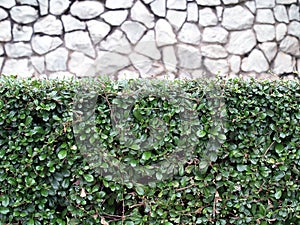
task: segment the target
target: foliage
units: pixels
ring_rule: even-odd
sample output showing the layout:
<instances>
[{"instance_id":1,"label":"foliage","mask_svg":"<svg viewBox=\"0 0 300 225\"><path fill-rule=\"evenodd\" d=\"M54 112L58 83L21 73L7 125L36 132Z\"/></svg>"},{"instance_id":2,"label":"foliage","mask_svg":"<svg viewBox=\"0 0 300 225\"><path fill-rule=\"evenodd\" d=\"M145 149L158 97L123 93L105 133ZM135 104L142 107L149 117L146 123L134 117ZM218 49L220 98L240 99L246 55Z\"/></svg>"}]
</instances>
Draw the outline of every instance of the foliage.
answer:
<instances>
[{"instance_id":1,"label":"foliage","mask_svg":"<svg viewBox=\"0 0 300 225\"><path fill-rule=\"evenodd\" d=\"M236 79L227 81L219 80L210 88L210 84L195 80L191 81L175 81L170 83L151 81L125 81L121 82L103 81L82 83L74 80L68 81L24 80L1 76L0 81L0 224L166 224L298 224L300 220L299 168L300 164L300 109L299 104L300 90L299 83L291 81L275 81L271 82L245 81ZM159 181L145 185L130 181L131 177L118 183L109 171L97 170L100 161L103 169L108 161L102 162L95 151L81 150L86 146L94 146L99 144L122 165L140 166L147 168L153 164L167 159L183 139L183 147L192 144L193 152L182 157L191 157L169 173L157 173L153 176ZM82 129L74 123L75 113L96 106L91 122ZM82 87L95 95L95 105L89 105L90 101L73 101ZM195 116L198 122L185 124L186 116ZM170 98L170 84L180 91ZM158 128L162 120L167 129L160 133ZM129 129L133 136L121 135L124 130ZM134 95L141 90L147 93L141 96ZM153 94L156 90L160 90L160 94ZM187 115L187 107L192 113Z\"/></svg>"}]
</instances>

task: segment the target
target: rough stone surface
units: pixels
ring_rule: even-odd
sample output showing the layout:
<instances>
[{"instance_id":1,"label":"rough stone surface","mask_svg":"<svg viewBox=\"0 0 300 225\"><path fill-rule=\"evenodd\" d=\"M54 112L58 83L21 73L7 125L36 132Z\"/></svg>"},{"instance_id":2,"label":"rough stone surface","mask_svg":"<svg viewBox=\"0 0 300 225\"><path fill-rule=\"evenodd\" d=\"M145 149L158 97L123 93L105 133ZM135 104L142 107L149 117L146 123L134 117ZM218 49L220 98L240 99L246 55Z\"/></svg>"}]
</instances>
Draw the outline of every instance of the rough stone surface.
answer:
<instances>
[{"instance_id":1,"label":"rough stone surface","mask_svg":"<svg viewBox=\"0 0 300 225\"><path fill-rule=\"evenodd\" d=\"M78 30L84 30L86 27L85 23L81 21L70 15L62 15L61 19L63 23L63 25L65 32L68 32ZM100 27L99 29L101 29Z\"/></svg>"},{"instance_id":2,"label":"rough stone surface","mask_svg":"<svg viewBox=\"0 0 300 225\"><path fill-rule=\"evenodd\" d=\"M106 21L106 22L113 26L120 26L126 19L128 15L128 10L113 10L115 11L110 11L106 12L100 16Z\"/></svg>"},{"instance_id":3,"label":"rough stone surface","mask_svg":"<svg viewBox=\"0 0 300 225\"><path fill-rule=\"evenodd\" d=\"M36 33L40 33L50 35L61 35L63 31L63 29L62 22L54 16L53 15L49 15L47 16L42 18L37 21L34 25L34 32Z\"/></svg>"},{"instance_id":4,"label":"rough stone surface","mask_svg":"<svg viewBox=\"0 0 300 225\"><path fill-rule=\"evenodd\" d=\"M243 59L242 62L241 69L244 71L249 72L251 71L259 73L267 71L269 69L269 65L267 60L264 55L260 50L256 49L254 49L249 55L248 57Z\"/></svg>"},{"instance_id":5,"label":"rough stone surface","mask_svg":"<svg viewBox=\"0 0 300 225\"><path fill-rule=\"evenodd\" d=\"M109 25L104 22L96 20L91 20L87 22L86 23L91 39L94 45L98 44L101 40L106 37L106 35L110 32L111 28Z\"/></svg>"},{"instance_id":6,"label":"rough stone surface","mask_svg":"<svg viewBox=\"0 0 300 225\"><path fill-rule=\"evenodd\" d=\"M258 9L257 12L256 18L256 22L260 23L264 23L273 24L275 23L275 21L273 13L271 9Z\"/></svg>"},{"instance_id":7,"label":"rough stone surface","mask_svg":"<svg viewBox=\"0 0 300 225\"><path fill-rule=\"evenodd\" d=\"M30 58L30 61L32 65L36 71L37 73L41 74L45 72L45 61L43 56L34 56Z\"/></svg>"},{"instance_id":8,"label":"rough stone surface","mask_svg":"<svg viewBox=\"0 0 300 225\"><path fill-rule=\"evenodd\" d=\"M275 7L275 0L256 0L256 7L259 8L271 8Z\"/></svg>"},{"instance_id":9,"label":"rough stone surface","mask_svg":"<svg viewBox=\"0 0 300 225\"><path fill-rule=\"evenodd\" d=\"M101 42L100 46L102 50L104 50L121 53L124 54L129 54L131 51L131 46L129 42L126 38L124 33L118 29L117 29L102 42Z\"/></svg>"},{"instance_id":10,"label":"rough stone surface","mask_svg":"<svg viewBox=\"0 0 300 225\"><path fill-rule=\"evenodd\" d=\"M8 57L13 58L18 58L27 56L31 56L32 54L32 52L30 44L21 42L16 42L18 43L9 43L5 44L5 50Z\"/></svg>"},{"instance_id":11,"label":"rough stone surface","mask_svg":"<svg viewBox=\"0 0 300 225\"><path fill-rule=\"evenodd\" d=\"M40 55L43 55L59 47L64 42L58 37L53 37L46 35L37 35L32 38L32 47L33 51Z\"/></svg>"},{"instance_id":12,"label":"rough stone surface","mask_svg":"<svg viewBox=\"0 0 300 225\"><path fill-rule=\"evenodd\" d=\"M70 1L68 0L50 0L49 5L50 10L49 8L49 10L51 14L56 15L62 15L68 8L70 4Z\"/></svg>"},{"instance_id":13,"label":"rough stone surface","mask_svg":"<svg viewBox=\"0 0 300 225\"><path fill-rule=\"evenodd\" d=\"M300 21L300 6L295 5L297 4L292 4L294 5L291 5L288 12L290 22L291 20L295 20Z\"/></svg>"},{"instance_id":14,"label":"rough stone surface","mask_svg":"<svg viewBox=\"0 0 300 225\"><path fill-rule=\"evenodd\" d=\"M178 38L181 42L194 45L198 45L200 44L201 34L198 27L194 23L190 23L188 22L184 24L178 34Z\"/></svg>"},{"instance_id":15,"label":"rough stone surface","mask_svg":"<svg viewBox=\"0 0 300 225\"><path fill-rule=\"evenodd\" d=\"M297 71L300 71L300 59L298 59L297 62Z\"/></svg>"},{"instance_id":16,"label":"rough stone surface","mask_svg":"<svg viewBox=\"0 0 300 225\"><path fill-rule=\"evenodd\" d=\"M172 9L174 9L185 10L187 6L187 1L185 0L167 0L167 8Z\"/></svg>"},{"instance_id":17,"label":"rough stone surface","mask_svg":"<svg viewBox=\"0 0 300 225\"><path fill-rule=\"evenodd\" d=\"M187 16L186 12L181 11L169 10L167 11L167 15L166 17L170 23L175 29L177 31L179 30L185 21Z\"/></svg>"},{"instance_id":18,"label":"rough stone surface","mask_svg":"<svg viewBox=\"0 0 300 225\"><path fill-rule=\"evenodd\" d=\"M288 15L287 12L286 7L282 5L276 5L274 9L274 15L277 21L279 22L283 22L288 23L289 21Z\"/></svg>"},{"instance_id":19,"label":"rough stone surface","mask_svg":"<svg viewBox=\"0 0 300 225\"><path fill-rule=\"evenodd\" d=\"M8 13L6 12L7 11L2 8L0 8L0 21L6 19L8 17Z\"/></svg>"},{"instance_id":20,"label":"rough stone surface","mask_svg":"<svg viewBox=\"0 0 300 225\"><path fill-rule=\"evenodd\" d=\"M70 61L69 59L68 67L70 71L71 72L76 75L82 77L94 76L96 75L95 70L95 66L94 63L96 62L82 53L78 52L73 52L70 56Z\"/></svg>"},{"instance_id":21,"label":"rough stone surface","mask_svg":"<svg viewBox=\"0 0 300 225\"><path fill-rule=\"evenodd\" d=\"M57 49L47 54L46 54L45 58L46 64L46 69L50 71L65 71L67 68L68 50L62 47L61 47Z\"/></svg>"},{"instance_id":22,"label":"rough stone surface","mask_svg":"<svg viewBox=\"0 0 300 225\"><path fill-rule=\"evenodd\" d=\"M288 34L292 35L299 38L297 39L300 39L300 22L294 21L292 21L288 26Z\"/></svg>"},{"instance_id":23,"label":"rough stone surface","mask_svg":"<svg viewBox=\"0 0 300 225\"><path fill-rule=\"evenodd\" d=\"M175 51L173 46L167 46L163 48L162 52L163 62L167 71L176 72L177 66L178 61L177 60Z\"/></svg>"},{"instance_id":24,"label":"rough stone surface","mask_svg":"<svg viewBox=\"0 0 300 225\"><path fill-rule=\"evenodd\" d=\"M272 67L274 73L278 75L285 73L289 73L293 72L293 70L294 64L291 56L287 54L282 52L278 52L278 53L274 61L273 69Z\"/></svg>"},{"instance_id":25,"label":"rough stone surface","mask_svg":"<svg viewBox=\"0 0 300 225\"><path fill-rule=\"evenodd\" d=\"M131 16L132 20L134 20L143 23L146 27L151 28L155 27L154 26L154 15L150 13L148 9L139 1L137 1L134 5L131 10Z\"/></svg>"},{"instance_id":26,"label":"rough stone surface","mask_svg":"<svg viewBox=\"0 0 300 225\"><path fill-rule=\"evenodd\" d=\"M220 21L221 23L222 19L224 8L221 6L217 6L216 8L216 12L219 23Z\"/></svg>"},{"instance_id":27,"label":"rough stone surface","mask_svg":"<svg viewBox=\"0 0 300 225\"><path fill-rule=\"evenodd\" d=\"M256 38L254 32L251 30L247 30L243 31L236 31L231 33L230 36L227 48L228 52L233 54L242 55L243 55L249 52L253 49L257 42L256 43Z\"/></svg>"},{"instance_id":28,"label":"rough stone surface","mask_svg":"<svg viewBox=\"0 0 300 225\"><path fill-rule=\"evenodd\" d=\"M242 57L235 55L233 55L229 57L229 60L228 60L231 72L232 72L236 74L240 72L241 58Z\"/></svg>"},{"instance_id":29,"label":"rough stone surface","mask_svg":"<svg viewBox=\"0 0 300 225\"><path fill-rule=\"evenodd\" d=\"M176 37L173 31L171 26L167 20L163 19L159 19L156 23L155 29L156 39L157 44L160 48L160 46L169 45L173 44L177 42Z\"/></svg>"},{"instance_id":30,"label":"rough stone surface","mask_svg":"<svg viewBox=\"0 0 300 225\"><path fill-rule=\"evenodd\" d=\"M206 8L208 7L204 8L200 10L199 11L199 24L202 26L213 26L217 24L218 22L218 20L216 15L211 8Z\"/></svg>"},{"instance_id":31,"label":"rough stone surface","mask_svg":"<svg viewBox=\"0 0 300 225\"><path fill-rule=\"evenodd\" d=\"M134 1L132 0L117 0L119 1L113 0L106 0L105 5L105 6L110 9L114 9L131 8L132 6Z\"/></svg>"},{"instance_id":32,"label":"rough stone surface","mask_svg":"<svg viewBox=\"0 0 300 225\"><path fill-rule=\"evenodd\" d=\"M276 25L276 40L279 41L283 39L287 32L287 28L286 24L282 23L280 23Z\"/></svg>"},{"instance_id":33,"label":"rough stone surface","mask_svg":"<svg viewBox=\"0 0 300 225\"><path fill-rule=\"evenodd\" d=\"M249 28L253 25L254 17L252 13L248 10L247 9L242 7L238 5L231 8L226 8L224 9L222 25L227 29L230 30L241 30Z\"/></svg>"},{"instance_id":34,"label":"rough stone surface","mask_svg":"<svg viewBox=\"0 0 300 225\"><path fill-rule=\"evenodd\" d=\"M214 43L212 42L221 43L226 43L228 38L228 31L221 27L206 27L203 32L203 36L202 40L205 42L207 42Z\"/></svg>"},{"instance_id":35,"label":"rough stone surface","mask_svg":"<svg viewBox=\"0 0 300 225\"><path fill-rule=\"evenodd\" d=\"M22 24L27 24L36 21L38 17L38 11L34 8L33 7L24 5L25 6L17 6L13 7L10 11L11 18L16 22Z\"/></svg>"},{"instance_id":36,"label":"rough stone surface","mask_svg":"<svg viewBox=\"0 0 300 225\"><path fill-rule=\"evenodd\" d=\"M11 40L12 36L10 31L11 29L11 22L7 20L3 21L1 21L0 24L0 31L1 29L0 36L0 41L6 42Z\"/></svg>"},{"instance_id":37,"label":"rough stone surface","mask_svg":"<svg viewBox=\"0 0 300 225\"><path fill-rule=\"evenodd\" d=\"M104 7L103 4L98 1L77 1L72 4L70 11L73 16L76 16L80 18L81 19L92 19L98 16L104 11Z\"/></svg>"},{"instance_id":38,"label":"rough stone surface","mask_svg":"<svg viewBox=\"0 0 300 225\"><path fill-rule=\"evenodd\" d=\"M297 0L276 0L276 3L279 4L290 4L297 3Z\"/></svg>"},{"instance_id":39,"label":"rough stone surface","mask_svg":"<svg viewBox=\"0 0 300 225\"><path fill-rule=\"evenodd\" d=\"M201 52L203 56L211 58L225 58L229 55L228 54L226 50L223 46L214 44L210 44L212 45L207 45L201 46Z\"/></svg>"},{"instance_id":40,"label":"rough stone surface","mask_svg":"<svg viewBox=\"0 0 300 225\"><path fill-rule=\"evenodd\" d=\"M260 42L273 41L275 38L275 27L272 25L264 25L256 24L258 25L254 25L254 29L256 34L257 40Z\"/></svg>"},{"instance_id":41,"label":"rough stone surface","mask_svg":"<svg viewBox=\"0 0 300 225\"><path fill-rule=\"evenodd\" d=\"M1 1L0 2L0 6L5 8L8 9L14 6L15 6L16 3L15 0L3 0Z\"/></svg>"},{"instance_id":42,"label":"rough stone surface","mask_svg":"<svg viewBox=\"0 0 300 225\"><path fill-rule=\"evenodd\" d=\"M299 41L296 37L290 36L286 36L281 42L279 47L282 52L288 53L295 56L300 56L300 48Z\"/></svg>"},{"instance_id":43,"label":"rough stone surface","mask_svg":"<svg viewBox=\"0 0 300 225\"><path fill-rule=\"evenodd\" d=\"M152 60L145 56L135 53L134 53L129 56L129 57L133 65L139 72L141 77L144 78L149 78L155 75L162 73L164 70L164 68L160 65L154 62L152 62Z\"/></svg>"},{"instance_id":44,"label":"rough stone surface","mask_svg":"<svg viewBox=\"0 0 300 225\"><path fill-rule=\"evenodd\" d=\"M254 14L256 13L256 7L257 9L256 4L256 2L254 1L247 1L246 0L245 5L250 11L251 12Z\"/></svg>"},{"instance_id":45,"label":"rough stone surface","mask_svg":"<svg viewBox=\"0 0 300 225\"><path fill-rule=\"evenodd\" d=\"M87 32L81 31L73 31L75 32L66 33L65 36L65 45L68 49L76 51L81 52L91 57L95 57L95 51L92 45L91 41Z\"/></svg>"},{"instance_id":46,"label":"rough stone surface","mask_svg":"<svg viewBox=\"0 0 300 225\"><path fill-rule=\"evenodd\" d=\"M154 1L150 4L150 5L152 12L156 15L161 17L165 17L166 15L166 0L156 0Z\"/></svg>"},{"instance_id":47,"label":"rough stone surface","mask_svg":"<svg viewBox=\"0 0 300 225\"><path fill-rule=\"evenodd\" d=\"M199 48L188 45L183 44L179 44L178 46L177 44L177 53L180 67L186 69L196 69L201 67L201 55L199 49Z\"/></svg>"},{"instance_id":48,"label":"rough stone surface","mask_svg":"<svg viewBox=\"0 0 300 225\"><path fill-rule=\"evenodd\" d=\"M33 68L29 66L29 60L27 59L6 59L4 64L3 67L2 72L3 74L18 75L21 77L27 77L31 76L34 72L34 70Z\"/></svg>"},{"instance_id":49,"label":"rough stone surface","mask_svg":"<svg viewBox=\"0 0 300 225\"><path fill-rule=\"evenodd\" d=\"M239 0L222 0L222 2L226 5L235 4L239 2Z\"/></svg>"},{"instance_id":50,"label":"rough stone surface","mask_svg":"<svg viewBox=\"0 0 300 225\"><path fill-rule=\"evenodd\" d=\"M125 32L126 35L129 40L132 44L136 44L140 39L142 37L146 30L146 27L140 23L138 22L126 21L122 24L121 28L123 32Z\"/></svg>"},{"instance_id":51,"label":"rough stone surface","mask_svg":"<svg viewBox=\"0 0 300 225\"><path fill-rule=\"evenodd\" d=\"M117 77L118 75L118 80L122 80L135 79L139 78L139 73L132 68L128 69L126 69L119 71Z\"/></svg>"},{"instance_id":52,"label":"rough stone surface","mask_svg":"<svg viewBox=\"0 0 300 225\"><path fill-rule=\"evenodd\" d=\"M4 54L3 46L1 44L0 47L0 56ZM0 67L1 67L1 66L0 65Z\"/></svg>"},{"instance_id":53,"label":"rough stone surface","mask_svg":"<svg viewBox=\"0 0 300 225\"><path fill-rule=\"evenodd\" d=\"M229 65L227 61L228 60L222 59L218 59L218 60L206 58L204 60L204 65L208 71L214 75L218 75L216 74L222 75L226 75L229 71Z\"/></svg>"},{"instance_id":54,"label":"rough stone surface","mask_svg":"<svg viewBox=\"0 0 300 225\"><path fill-rule=\"evenodd\" d=\"M15 0L19 3L22 4L26 4L34 6L38 6L38 4L37 0Z\"/></svg>"},{"instance_id":55,"label":"rough stone surface","mask_svg":"<svg viewBox=\"0 0 300 225\"><path fill-rule=\"evenodd\" d=\"M157 48L155 39L155 35L153 30L149 30L144 36L138 43L135 48L135 51L141 54L149 57L156 60L159 60L161 57L160 51Z\"/></svg>"},{"instance_id":56,"label":"rough stone surface","mask_svg":"<svg viewBox=\"0 0 300 225\"><path fill-rule=\"evenodd\" d=\"M187 8L187 21L191 22L195 22L198 21L198 7L196 3L188 3Z\"/></svg>"},{"instance_id":57,"label":"rough stone surface","mask_svg":"<svg viewBox=\"0 0 300 225\"><path fill-rule=\"evenodd\" d=\"M13 32L13 37L14 41L30 41L31 37L33 33L33 30L31 26L25 26L14 24L13 27L12 34Z\"/></svg>"},{"instance_id":58,"label":"rough stone surface","mask_svg":"<svg viewBox=\"0 0 300 225\"><path fill-rule=\"evenodd\" d=\"M39 6L39 8L41 16L47 15L48 11L49 4L48 0L38 0Z\"/></svg>"},{"instance_id":59,"label":"rough stone surface","mask_svg":"<svg viewBox=\"0 0 300 225\"><path fill-rule=\"evenodd\" d=\"M264 42L266 43L259 44L259 48L261 49L268 60L270 62L272 61L277 53L277 43L275 42Z\"/></svg>"},{"instance_id":60,"label":"rough stone surface","mask_svg":"<svg viewBox=\"0 0 300 225\"><path fill-rule=\"evenodd\" d=\"M198 5L207 6L217 6L221 4L221 1L219 0L196 0L196 1Z\"/></svg>"}]
</instances>

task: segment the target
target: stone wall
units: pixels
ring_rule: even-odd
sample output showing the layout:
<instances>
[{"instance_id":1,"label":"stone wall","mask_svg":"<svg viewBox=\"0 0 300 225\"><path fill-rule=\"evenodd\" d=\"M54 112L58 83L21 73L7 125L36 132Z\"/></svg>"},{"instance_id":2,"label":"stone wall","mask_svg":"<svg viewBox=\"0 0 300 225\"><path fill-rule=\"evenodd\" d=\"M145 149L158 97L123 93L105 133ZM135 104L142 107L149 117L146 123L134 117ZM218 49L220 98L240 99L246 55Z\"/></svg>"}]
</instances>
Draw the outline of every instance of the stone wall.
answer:
<instances>
[{"instance_id":1,"label":"stone wall","mask_svg":"<svg viewBox=\"0 0 300 225\"><path fill-rule=\"evenodd\" d=\"M238 74L260 76L264 76L268 73L280 75L292 72L296 70L300 71L300 0L163 0L90 0L80 1L58 0L0 0L0 67L3 74L15 74L21 76L47 76L51 78L66 76L90 76L107 74L115 78L134 77L156 77L167 76L171 78L193 77L194 78L218 73L233 76Z\"/></svg>"}]
</instances>

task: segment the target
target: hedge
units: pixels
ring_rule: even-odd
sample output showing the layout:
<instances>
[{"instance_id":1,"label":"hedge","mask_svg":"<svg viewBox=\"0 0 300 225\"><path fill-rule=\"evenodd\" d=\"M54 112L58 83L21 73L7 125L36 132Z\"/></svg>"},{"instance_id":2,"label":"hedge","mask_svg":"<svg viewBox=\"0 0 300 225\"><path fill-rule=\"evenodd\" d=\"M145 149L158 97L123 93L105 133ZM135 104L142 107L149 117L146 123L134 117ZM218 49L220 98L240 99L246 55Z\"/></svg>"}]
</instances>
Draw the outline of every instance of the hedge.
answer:
<instances>
[{"instance_id":1,"label":"hedge","mask_svg":"<svg viewBox=\"0 0 300 225\"><path fill-rule=\"evenodd\" d=\"M300 214L299 168L300 164L300 84L294 81L263 81L231 79L227 81L220 79L213 82L204 82L199 80L170 82L153 80L139 80L119 81L97 80L82 81L78 80L61 81L53 80L17 79L11 76L1 76L0 84L0 224L150 224L263 224L299 224ZM152 175L153 164L158 166ZM147 173L149 180L142 180Z\"/></svg>"}]
</instances>

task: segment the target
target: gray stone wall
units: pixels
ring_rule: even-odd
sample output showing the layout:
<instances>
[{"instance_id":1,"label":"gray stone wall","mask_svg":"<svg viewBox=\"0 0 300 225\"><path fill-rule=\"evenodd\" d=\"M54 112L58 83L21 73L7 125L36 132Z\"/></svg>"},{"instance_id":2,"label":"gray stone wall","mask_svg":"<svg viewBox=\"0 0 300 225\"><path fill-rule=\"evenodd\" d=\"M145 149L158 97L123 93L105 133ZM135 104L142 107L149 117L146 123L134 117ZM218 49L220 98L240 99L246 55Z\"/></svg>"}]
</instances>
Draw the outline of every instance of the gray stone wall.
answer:
<instances>
[{"instance_id":1,"label":"gray stone wall","mask_svg":"<svg viewBox=\"0 0 300 225\"><path fill-rule=\"evenodd\" d=\"M52 78L71 76L85 76L108 75L114 78L160 77L177 78L195 78L218 73L222 75L231 76L241 75L259 77L274 74L280 75L292 72L296 70L300 71L300 0L174 0L87 0L81 1L59 0L0 0L0 68L3 74L14 74L24 77L34 75Z\"/></svg>"}]
</instances>

